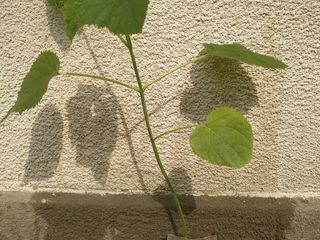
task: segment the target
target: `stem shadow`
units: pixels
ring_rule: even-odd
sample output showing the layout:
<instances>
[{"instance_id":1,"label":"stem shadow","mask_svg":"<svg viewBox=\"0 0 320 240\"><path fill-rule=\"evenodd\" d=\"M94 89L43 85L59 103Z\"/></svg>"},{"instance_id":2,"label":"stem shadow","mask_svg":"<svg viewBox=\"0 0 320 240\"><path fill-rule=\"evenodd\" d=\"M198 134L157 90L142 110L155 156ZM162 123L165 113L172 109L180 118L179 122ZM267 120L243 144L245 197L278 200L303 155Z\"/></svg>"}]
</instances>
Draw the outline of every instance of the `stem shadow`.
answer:
<instances>
[{"instance_id":1,"label":"stem shadow","mask_svg":"<svg viewBox=\"0 0 320 240\"><path fill-rule=\"evenodd\" d=\"M121 106L116 95L110 90L109 91L109 92L115 102L116 103L121 122L123 124L124 130L124 136L127 142L131 158L135 167L139 180L141 187L144 192L147 192L147 188L140 170L134 149L134 148L131 136L131 132L128 126L124 111L123 111ZM104 75L104 71L102 69L94 51L91 46L90 41L84 31L83 34L86 44L93 59L99 72L102 76ZM110 86L107 82L105 86Z\"/></svg>"},{"instance_id":2,"label":"stem shadow","mask_svg":"<svg viewBox=\"0 0 320 240\"><path fill-rule=\"evenodd\" d=\"M191 214L196 208L194 196L192 196L193 189L192 188L192 180L188 175L186 170L181 168L175 168L169 173L169 177L175 189L182 189L184 190L183 194L179 194L180 204L181 202L181 207L185 215ZM170 193L167 183L165 181L156 189L155 189L152 196L154 200L160 203L166 211L167 215L172 227L172 229L175 235L179 235L178 227L175 221L173 216L173 212L177 214L177 210L175 206L175 203ZM177 221L180 222L180 220Z\"/></svg>"}]
</instances>

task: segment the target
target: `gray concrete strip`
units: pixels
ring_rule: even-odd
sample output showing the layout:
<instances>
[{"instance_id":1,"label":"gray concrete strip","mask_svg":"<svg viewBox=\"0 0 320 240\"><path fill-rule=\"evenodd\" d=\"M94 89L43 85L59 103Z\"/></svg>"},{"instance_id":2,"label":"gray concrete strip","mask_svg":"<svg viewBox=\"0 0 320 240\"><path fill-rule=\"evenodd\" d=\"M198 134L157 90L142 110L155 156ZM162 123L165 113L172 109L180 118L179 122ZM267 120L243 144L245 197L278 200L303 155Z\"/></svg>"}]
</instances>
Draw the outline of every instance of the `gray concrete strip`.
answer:
<instances>
[{"instance_id":1,"label":"gray concrete strip","mask_svg":"<svg viewBox=\"0 0 320 240\"><path fill-rule=\"evenodd\" d=\"M166 239L167 234L179 234L179 221L172 202L170 196L158 195L149 196L143 195L108 195L102 196L93 194L45 193L0 192L0 240L121 240L156 240ZM223 197L204 197L182 196L183 206L187 215L187 220L190 226L192 237L198 238L216 234L219 240L283 240L307 240L320 239L320 198L274 198L221 196Z\"/></svg>"},{"instance_id":2,"label":"gray concrete strip","mask_svg":"<svg viewBox=\"0 0 320 240\"><path fill-rule=\"evenodd\" d=\"M176 235L169 234L167 238L167 240L217 240L217 237L215 236L211 236L200 238L195 239L191 239L186 237L174 236Z\"/></svg>"}]
</instances>

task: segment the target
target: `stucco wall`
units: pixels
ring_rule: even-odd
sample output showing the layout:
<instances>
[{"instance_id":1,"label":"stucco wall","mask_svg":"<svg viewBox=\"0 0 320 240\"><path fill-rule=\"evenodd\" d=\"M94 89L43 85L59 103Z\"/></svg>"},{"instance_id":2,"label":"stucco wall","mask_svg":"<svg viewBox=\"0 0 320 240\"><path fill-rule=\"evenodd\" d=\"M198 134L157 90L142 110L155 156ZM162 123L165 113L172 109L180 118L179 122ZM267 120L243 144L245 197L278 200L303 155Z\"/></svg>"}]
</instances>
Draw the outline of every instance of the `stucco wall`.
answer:
<instances>
[{"instance_id":1,"label":"stucco wall","mask_svg":"<svg viewBox=\"0 0 320 240\"><path fill-rule=\"evenodd\" d=\"M147 95L152 124L157 133L174 127L202 121L209 110L218 106L232 106L244 113L252 124L255 136L253 160L247 167L237 170L215 167L193 155L188 144L188 132L171 135L159 141L161 155L166 168L174 179L178 192L199 195L239 193L255 193L318 194L320 189L320 155L319 150L320 130L320 69L319 65L320 55L320 1L311 0L201 1L162 0L151 1L143 34L135 36L133 41L142 77L145 82L166 69L197 55L202 49L201 44L205 42L226 43L239 42L254 50L275 56L286 62L290 67L284 71L274 71L232 63L224 65L220 62L196 64L169 77L158 85L151 88ZM0 148L0 189L14 191L54 191L77 192L130 193L158 192L163 188L164 184L149 144L137 95L119 87L81 78L56 77L50 84L48 91L40 105L22 115L13 115L0 126L1 137ZM99 74L135 83L127 51L111 33L91 27L85 27L75 38L72 45L64 34L63 22L58 13L41 0L24 1L0 0L0 67L0 113L2 117L14 102L22 79L36 57L43 50L49 49L60 55L62 71L77 71Z\"/></svg>"}]
</instances>

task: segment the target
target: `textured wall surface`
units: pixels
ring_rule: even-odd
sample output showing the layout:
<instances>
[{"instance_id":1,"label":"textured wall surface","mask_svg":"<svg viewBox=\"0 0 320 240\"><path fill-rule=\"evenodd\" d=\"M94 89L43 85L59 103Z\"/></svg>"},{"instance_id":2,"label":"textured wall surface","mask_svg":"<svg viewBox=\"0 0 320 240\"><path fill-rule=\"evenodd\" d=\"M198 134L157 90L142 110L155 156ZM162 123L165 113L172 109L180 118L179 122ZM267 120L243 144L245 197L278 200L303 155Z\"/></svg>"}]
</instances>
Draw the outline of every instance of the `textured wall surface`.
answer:
<instances>
[{"instance_id":1,"label":"textured wall surface","mask_svg":"<svg viewBox=\"0 0 320 240\"><path fill-rule=\"evenodd\" d=\"M253 161L246 167L239 170L215 167L193 155L188 144L188 132L172 135L159 140L161 157L179 192L200 195L208 195L224 193L253 193L318 194L320 189L320 93L320 2L313 0L296 0L280 1L274 0L202 1L160 0L151 1L143 34L135 36L133 40L142 77L145 82L168 68L185 61L201 51L203 42L227 43L240 42L253 50L278 57L290 65L286 71L273 71L230 62L223 64L219 61L196 64L169 77L158 85L151 88L147 95L152 124L157 133L181 125L201 122L209 111L218 106L232 106L244 113L252 124L255 136ZM150 148L137 95L119 87L83 78L57 77L51 81L48 91L40 105L22 115L13 115L0 126L0 186L1 190L127 193L161 192L165 186ZM58 12L41 0L23 1L0 1L0 97L0 113L3 117L16 98L22 79L39 53L44 50L49 49L57 53L61 59L62 71L73 71L99 74L135 83L127 51L111 33L91 27L85 27L75 38L72 45L65 35L63 22Z\"/></svg>"},{"instance_id":2,"label":"textured wall surface","mask_svg":"<svg viewBox=\"0 0 320 240\"><path fill-rule=\"evenodd\" d=\"M180 194L189 194L183 201L192 235L199 237L210 234L217 234L219 240L227 239L264 240L284 239L293 240L320 239L320 106L320 2L315 0L209 0L151 0L143 34L134 36L133 41L142 77L145 83L168 68L185 61L201 52L203 43L242 43L253 50L278 57L290 65L286 71L273 71L235 63L218 61L196 64L176 73L150 89L147 95L152 124L156 133L186 124L201 122L210 110L219 106L232 106L246 115L252 124L255 136L253 161L243 169L235 170L213 166L193 155L188 144L189 131L171 135L158 141L163 162ZM0 217L0 240L99 240L123 239L140 240L161 239L180 228L169 198L145 195L162 192L166 189L148 141L137 94L118 87L84 78L56 77L50 83L48 91L40 105L22 115L13 114L0 127L0 192ZM57 53L61 60L62 71L75 71L108 76L135 84L128 53L115 36L104 30L86 27L76 35L72 45L64 34L64 24L58 11L48 6L44 0L0 1L0 117L4 116L15 101L22 79L39 53L48 49ZM92 193L108 194L103 196Z\"/></svg>"}]
</instances>

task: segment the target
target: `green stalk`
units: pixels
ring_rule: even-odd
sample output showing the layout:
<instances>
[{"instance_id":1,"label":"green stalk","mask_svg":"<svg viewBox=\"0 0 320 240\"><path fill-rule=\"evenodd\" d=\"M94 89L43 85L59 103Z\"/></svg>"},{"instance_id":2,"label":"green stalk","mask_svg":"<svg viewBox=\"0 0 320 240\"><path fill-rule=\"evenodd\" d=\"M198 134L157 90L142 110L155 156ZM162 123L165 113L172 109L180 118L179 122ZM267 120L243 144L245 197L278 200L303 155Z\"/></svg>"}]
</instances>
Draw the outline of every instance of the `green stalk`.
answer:
<instances>
[{"instance_id":1,"label":"green stalk","mask_svg":"<svg viewBox=\"0 0 320 240\"><path fill-rule=\"evenodd\" d=\"M127 47L128 47L128 43L127 42L121 35L117 35L117 36L123 44Z\"/></svg>"},{"instance_id":2,"label":"green stalk","mask_svg":"<svg viewBox=\"0 0 320 240\"><path fill-rule=\"evenodd\" d=\"M79 73L68 72L64 73L59 73L59 75L68 76L77 76L86 77L94 79L101 80L112 83L123 86L127 88L135 91L140 92L140 90L136 87L117 80L112 79L98 76L89 74Z\"/></svg>"},{"instance_id":3,"label":"green stalk","mask_svg":"<svg viewBox=\"0 0 320 240\"><path fill-rule=\"evenodd\" d=\"M193 63L200 61L205 60L209 58L209 55L205 54L206 55L197 56L199 57L194 57L190 59L184 63L181 64L177 66L172 68L165 72L160 75L153 80L146 84L145 85L143 88L145 90L152 85L158 82L167 76Z\"/></svg>"},{"instance_id":4,"label":"green stalk","mask_svg":"<svg viewBox=\"0 0 320 240\"><path fill-rule=\"evenodd\" d=\"M166 131L160 134L155 137L154 136L154 140L155 140L169 134L182 131L188 129L196 127L198 125L186 125L188 126L183 126L178 128Z\"/></svg>"},{"instance_id":5,"label":"green stalk","mask_svg":"<svg viewBox=\"0 0 320 240\"><path fill-rule=\"evenodd\" d=\"M175 202L175 203L181 222L184 236L188 236L189 232L185 217L183 213L179 199L175 190L172 184L168 175L167 174L161 161L157 146L154 139L153 134L150 123L148 111L147 109L145 97L144 90L140 77L135 57L130 36L126 36L127 43L131 58L133 67L140 91L140 97L145 121L149 137L154 153L156 159L159 167L164 178L170 190L172 196Z\"/></svg>"}]
</instances>

